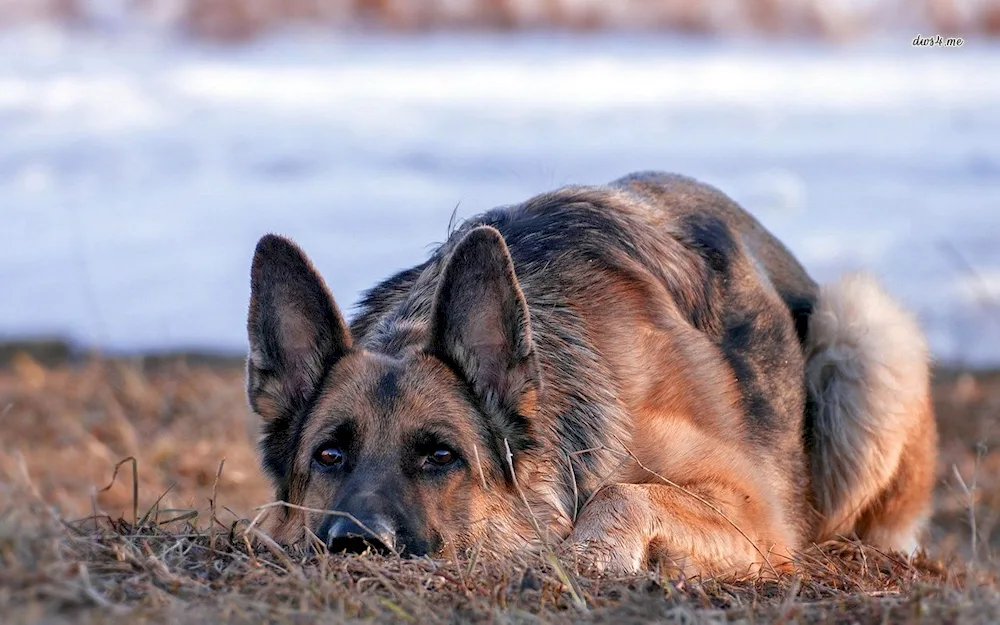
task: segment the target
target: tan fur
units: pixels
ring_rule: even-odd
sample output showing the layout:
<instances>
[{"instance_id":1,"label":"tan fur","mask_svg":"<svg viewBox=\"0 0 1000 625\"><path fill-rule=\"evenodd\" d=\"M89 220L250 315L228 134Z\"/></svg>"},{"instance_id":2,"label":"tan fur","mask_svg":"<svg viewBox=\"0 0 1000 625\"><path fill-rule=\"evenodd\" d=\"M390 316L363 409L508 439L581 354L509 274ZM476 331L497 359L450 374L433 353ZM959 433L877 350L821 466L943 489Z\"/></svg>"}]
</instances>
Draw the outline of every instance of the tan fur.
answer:
<instances>
[{"instance_id":1,"label":"tan fur","mask_svg":"<svg viewBox=\"0 0 1000 625\"><path fill-rule=\"evenodd\" d=\"M665 366L648 372L635 372L639 402L629 406L635 417L634 431L625 450L625 466L617 473L615 482L603 488L585 508L568 543L588 561L604 571L625 572L657 563L688 575L707 574L722 575L764 571L784 563L800 537L787 518L777 491L741 441L742 433L736 404L738 397L726 373L726 367L703 351L683 351L676 343L685 334L678 328L676 333L639 337L650 355L658 354Z\"/></svg>"},{"instance_id":2,"label":"tan fur","mask_svg":"<svg viewBox=\"0 0 1000 625\"><path fill-rule=\"evenodd\" d=\"M631 308L636 324L626 333L610 318L593 328L595 342L614 360L626 383L619 397L633 418L632 430L622 442L620 468L584 508L566 545L580 560L602 571L621 573L656 565L687 575L735 575L766 572L787 563L802 534L788 521L782 501L786 488L782 480L772 480L773 471L760 471L760 461L748 453L734 374L702 334L691 329L670 313L674 305L661 295L660 316L650 319L643 299L659 295L654 286L642 282L631 287L620 281L607 297L618 307ZM596 319L602 319L612 307L600 300L586 304Z\"/></svg>"},{"instance_id":3,"label":"tan fur","mask_svg":"<svg viewBox=\"0 0 1000 625\"><path fill-rule=\"evenodd\" d=\"M881 289L872 276L863 273L848 275L835 284L823 287L812 317L806 350L808 391L816 405L811 459L814 493L822 521L817 532L817 540L858 531L862 538L884 547L913 550L928 515L936 445L936 435L929 395L928 350L916 321Z\"/></svg>"}]
</instances>

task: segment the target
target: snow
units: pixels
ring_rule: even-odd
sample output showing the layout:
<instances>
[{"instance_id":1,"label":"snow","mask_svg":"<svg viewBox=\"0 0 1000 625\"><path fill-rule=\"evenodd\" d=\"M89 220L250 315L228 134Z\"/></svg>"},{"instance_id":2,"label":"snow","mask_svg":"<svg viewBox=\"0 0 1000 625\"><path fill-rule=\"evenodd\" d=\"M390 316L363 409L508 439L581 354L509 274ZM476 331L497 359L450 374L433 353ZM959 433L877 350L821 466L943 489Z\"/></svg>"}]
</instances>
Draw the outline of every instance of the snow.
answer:
<instances>
[{"instance_id":1,"label":"snow","mask_svg":"<svg viewBox=\"0 0 1000 625\"><path fill-rule=\"evenodd\" d=\"M1000 365L1000 79L1000 48L968 42L960 49L913 49L907 37L847 49L798 44L724 43L660 37L504 35L331 38L285 36L248 47L212 47L163 38L98 38L35 30L0 37L0 336L59 334L107 351L186 348L243 351L250 257L257 237L273 230L296 238L313 258L343 308L349 310L360 291L400 268L417 263L444 237L452 210L466 217L567 183L604 183L630 171L656 169L691 174L725 190L775 232L822 282L859 267L874 270L889 289L917 312L939 361Z\"/></svg>"}]
</instances>

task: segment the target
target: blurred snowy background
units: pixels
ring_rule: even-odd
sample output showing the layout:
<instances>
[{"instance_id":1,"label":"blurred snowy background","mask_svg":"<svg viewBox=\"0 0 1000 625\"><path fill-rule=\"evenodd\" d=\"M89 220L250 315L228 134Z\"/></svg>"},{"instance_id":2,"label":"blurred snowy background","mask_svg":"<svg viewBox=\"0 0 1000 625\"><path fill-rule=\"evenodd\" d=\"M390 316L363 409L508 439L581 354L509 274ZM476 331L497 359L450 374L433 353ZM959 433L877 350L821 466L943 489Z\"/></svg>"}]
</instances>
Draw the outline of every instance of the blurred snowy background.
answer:
<instances>
[{"instance_id":1,"label":"blurred snowy background","mask_svg":"<svg viewBox=\"0 0 1000 625\"><path fill-rule=\"evenodd\" d=\"M917 311L939 360L953 364L1000 365L1000 43L1000 2L722 1L374 0L0 0L0 340L53 335L108 352L189 349L238 353L244 349L249 263L257 237L274 230L299 240L324 274L341 306L348 311L360 292L395 270L417 263L444 237L452 210L464 217L569 183L599 184L634 170L662 169L699 177L731 195L785 241L819 281L863 266L877 272L889 289ZM916 35L963 36L962 47L912 47Z\"/></svg>"}]
</instances>

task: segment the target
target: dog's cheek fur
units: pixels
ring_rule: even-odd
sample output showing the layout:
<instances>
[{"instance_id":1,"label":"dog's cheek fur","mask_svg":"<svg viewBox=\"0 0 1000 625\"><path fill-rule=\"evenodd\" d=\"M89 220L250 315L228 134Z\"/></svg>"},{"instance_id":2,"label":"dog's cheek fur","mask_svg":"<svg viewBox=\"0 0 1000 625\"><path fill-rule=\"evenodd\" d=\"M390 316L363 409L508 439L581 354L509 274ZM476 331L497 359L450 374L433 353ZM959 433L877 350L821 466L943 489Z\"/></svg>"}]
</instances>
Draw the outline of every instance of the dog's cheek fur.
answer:
<instances>
[{"instance_id":1,"label":"dog's cheek fur","mask_svg":"<svg viewBox=\"0 0 1000 625\"><path fill-rule=\"evenodd\" d=\"M501 483L489 484L485 489L478 481L462 495L468 506L464 525L451 527L462 527L461 531L451 537L451 543L458 553L480 550L486 555L498 558L505 558L518 551L536 545L537 537L530 520L525 511L524 504L517 494L509 489L509 483ZM543 531L549 531L548 526L541 520Z\"/></svg>"},{"instance_id":2,"label":"dog's cheek fur","mask_svg":"<svg viewBox=\"0 0 1000 625\"><path fill-rule=\"evenodd\" d=\"M469 542L465 532L475 512L473 506L475 499L473 495L474 485L468 475L468 471L461 470L443 479L419 480L411 484L412 493L409 499L415 503L408 511L408 530L425 543L426 547L432 555L437 555L443 550L463 549Z\"/></svg>"}]
</instances>

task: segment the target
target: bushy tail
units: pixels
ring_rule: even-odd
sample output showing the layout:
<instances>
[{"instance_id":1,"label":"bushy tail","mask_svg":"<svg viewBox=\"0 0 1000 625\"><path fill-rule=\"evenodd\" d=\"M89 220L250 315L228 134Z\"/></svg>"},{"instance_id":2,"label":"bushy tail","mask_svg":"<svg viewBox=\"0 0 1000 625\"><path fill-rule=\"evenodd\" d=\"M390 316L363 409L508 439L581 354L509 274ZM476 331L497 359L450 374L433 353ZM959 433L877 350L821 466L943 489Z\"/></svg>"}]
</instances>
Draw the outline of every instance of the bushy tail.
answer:
<instances>
[{"instance_id":1,"label":"bushy tail","mask_svg":"<svg viewBox=\"0 0 1000 625\"><path fill-rule=\"evenodd\" d=\"M872 277L860 272L823 287L812 315L805 349L807 390L811 403L810 459L814 497L822 519L816 540L857 533L862 539L886 548L913 551L929 514L936 464L936 434L929 394L928 347L914 318L889 297Z\"/></svg>"}]
</instances>

